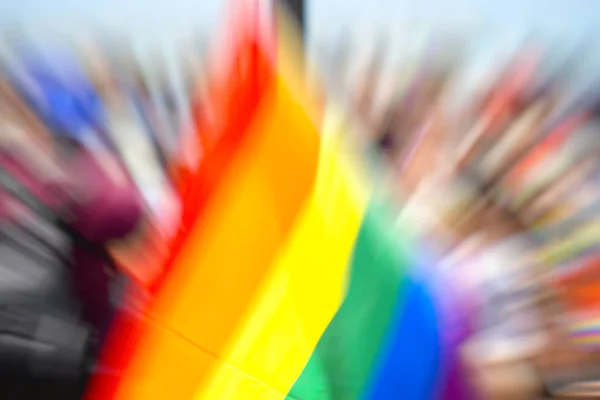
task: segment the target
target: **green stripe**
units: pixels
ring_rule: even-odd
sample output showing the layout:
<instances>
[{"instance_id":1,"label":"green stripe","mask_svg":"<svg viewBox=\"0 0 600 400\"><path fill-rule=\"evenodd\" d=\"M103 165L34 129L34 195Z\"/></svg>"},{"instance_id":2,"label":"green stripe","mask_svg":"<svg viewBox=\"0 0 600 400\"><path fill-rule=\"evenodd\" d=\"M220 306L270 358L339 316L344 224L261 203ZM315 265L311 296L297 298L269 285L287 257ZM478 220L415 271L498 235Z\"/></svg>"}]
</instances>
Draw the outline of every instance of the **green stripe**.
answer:
<instances>
[{"instance_id":1,"label":"green stripe","mask_svg":"<svg viewBox=\"0 0 600 400\"><path fill-rule=\"evenodd\" d=\"M347 295L335 316L325 331L305 368L288 394L289 399L308 399L351 400L358 399L362 393L378 356L379 349L393 317L399 296L398 291L403 288L409 256L401 253L396 240L392 238L391 215L379 204L370 203L356 241L350 272L350 280Z\"/></svg>"}]
</instances>

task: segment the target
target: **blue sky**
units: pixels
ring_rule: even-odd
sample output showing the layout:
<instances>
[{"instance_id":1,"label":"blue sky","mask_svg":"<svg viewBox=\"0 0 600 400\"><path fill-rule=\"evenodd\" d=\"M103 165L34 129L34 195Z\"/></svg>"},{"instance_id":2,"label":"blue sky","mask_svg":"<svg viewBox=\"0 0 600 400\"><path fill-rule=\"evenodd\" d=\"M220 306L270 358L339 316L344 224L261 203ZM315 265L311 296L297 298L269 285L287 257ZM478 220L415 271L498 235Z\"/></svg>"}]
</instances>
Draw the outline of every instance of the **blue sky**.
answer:
<instances>
[{"instance_id":1,"label":"blue sky","mask_svg":"<svg viewBox=\"0 0 600 400\"><path fill-rule=\"evenodd\" d=\"M311 30L319 35L333 36L342 29L350 28L359 35L368 35L385 27L396 27L403 24L424 22L455 25L476 24L488 26L496 30L514 30L533 25L541 27L544 31L575 33L600 22L600 2L593 0L500 0L492 1L460 0L311 0L309 4L309 21ZM225 0L24 0L14 1L5 1L0 4L0 22L20 22L27 25L61 26L65 29L81 29L96 26L127 31L146 36L166 35L172 37L185 35L194 29L212 30L218 22Z\"/></svg>"},{"instance_id":2,"label":"blue sky","mask_svg":"<svg viewBox=\"0 0 600 400\"><path fill-rule=\"evenodd\" d=\"M585 33L600 34L600 0L504 0L488 1L466 0L309 0L308 18L310 43L334 41L343 32L349 32L361 51L365 53L375 38L382 35L386 36L394 53L419 41L426 26L451 30L470 30L474 48L481 52L494 53L497 48L510 48L526 29L534 28L542 35L563 44L572 43ZM49 29L68 33L113 32L115 36L130 35L140 44L154 46L163 42L168 47L190 37L195 33L204 34L214 31L219 22L226 0L17 0L0 2L0 23L22 26L33 32L44 33ZM600 53L599 46L594 52L596 59Z\"/></svg>"}]
</instances>

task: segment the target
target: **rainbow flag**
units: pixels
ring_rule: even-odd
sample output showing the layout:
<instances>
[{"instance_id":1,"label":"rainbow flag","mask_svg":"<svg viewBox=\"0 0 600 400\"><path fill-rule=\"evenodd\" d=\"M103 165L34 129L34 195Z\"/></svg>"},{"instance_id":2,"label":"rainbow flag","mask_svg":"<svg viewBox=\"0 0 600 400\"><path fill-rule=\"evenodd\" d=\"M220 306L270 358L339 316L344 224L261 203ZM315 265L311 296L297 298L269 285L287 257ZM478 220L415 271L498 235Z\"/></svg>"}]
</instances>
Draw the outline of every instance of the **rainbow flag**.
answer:
<instances>
[{"instance_id":1,"label":"rainbow flag","mask_svg":"<svg viewBox=\"0 0 600 400\"><path fill-rule=\"evenodd\" d=\"M233 93L250 93L240 114L246 123L224 121L213 137L219 137L196 172L189 174L186 198L197 202L186 207L186 220L164 277L150 306L140 315L125 314L117 322L100 363L114 373L98 373L91 382L87 399L243 399L433 399L443 378L444 345L436 303L428 288L413 277L414 258L393 233L391 213L371 188L357 153L343 139L336 123L327 124L321 133L306 93L291 68L295 63L285 59L286 50L264 38L260 29L255 29L238 49L254 57L230 57L232 63L244 63L249 70L261 69L261 85L252 80L238 80L238 86L220 92L225 98ZM264 60L270 60L272 68L265 66Z\"/></svg>"},{"instance_id":2,"label":"rainbow flag","mask_svg":"<svg viewBox=\"0 0 600 400\"><path fill-rule=\"evenodd\" d=\"M590 351L598 351L600 348L600 320L598 306L594 307L590 307L584 311L573 312L572 320L568 327L571 342L579 348Z\"/></svg>"}]
</instances>

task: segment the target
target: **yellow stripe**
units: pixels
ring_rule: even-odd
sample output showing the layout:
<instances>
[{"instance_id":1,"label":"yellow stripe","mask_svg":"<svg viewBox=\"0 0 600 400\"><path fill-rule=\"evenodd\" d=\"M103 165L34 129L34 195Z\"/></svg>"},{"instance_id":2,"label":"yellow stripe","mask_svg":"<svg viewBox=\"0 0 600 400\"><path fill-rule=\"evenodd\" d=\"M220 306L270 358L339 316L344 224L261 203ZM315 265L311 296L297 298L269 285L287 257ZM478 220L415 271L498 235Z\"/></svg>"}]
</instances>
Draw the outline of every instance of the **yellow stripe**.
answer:
<instances>
[{"instance_id":1,"label":"yellow stripe","mask_svg":"<svg viewBox=\"0 0 600 400\"><path fill-rule=\"evenodd\" d=\"M213 399L217 400L236 399L245 400L251 398L284 399L305 366L322 334L339 307L344 295L346 270L367 204L369 191L366 184L357 180L360 175L353 172L347 155L342 153L335 135L326 135L322 148L316 187L301 216L290 239L282 250L269 277L261 289L262 296L257 296L237 334L237 340L233 342L224 358L229 364L222 364L213 370L214 374L196 394L195 399Z\"/></svg>"}]
</instances>

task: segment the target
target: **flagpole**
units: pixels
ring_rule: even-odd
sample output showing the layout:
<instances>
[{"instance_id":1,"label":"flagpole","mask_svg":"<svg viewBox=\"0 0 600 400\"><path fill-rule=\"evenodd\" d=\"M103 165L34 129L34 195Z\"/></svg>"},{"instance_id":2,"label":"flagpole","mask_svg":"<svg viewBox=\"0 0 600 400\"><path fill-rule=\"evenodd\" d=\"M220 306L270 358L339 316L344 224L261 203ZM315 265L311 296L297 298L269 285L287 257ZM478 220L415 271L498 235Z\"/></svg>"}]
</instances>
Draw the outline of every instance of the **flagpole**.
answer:
<instances>
[{"instance_id":1,"label":"flagpole","mask_svg":"<svg viewBox=\"0 0 600 400\"><path fill-rule=\"evenodd\" d=\"M305 13L306 5L306 0L274 0L285 6L288 11L290 15L294 20L298 27L299 31L302 41L303 46L307 45L306 44L306 17Z\"/></svg>"}]
</instances>

